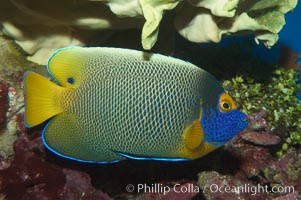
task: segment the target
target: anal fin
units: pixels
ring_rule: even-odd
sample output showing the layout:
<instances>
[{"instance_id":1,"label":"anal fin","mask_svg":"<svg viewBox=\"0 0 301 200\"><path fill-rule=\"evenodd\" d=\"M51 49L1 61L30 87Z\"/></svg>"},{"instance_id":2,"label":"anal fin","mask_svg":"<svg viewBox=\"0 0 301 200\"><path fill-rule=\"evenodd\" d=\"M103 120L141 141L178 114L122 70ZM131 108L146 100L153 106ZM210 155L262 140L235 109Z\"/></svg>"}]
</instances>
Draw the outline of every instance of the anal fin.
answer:
<instances>
[{"instance_id":1,"label":"anal fin","mask_svg":"<svg viewBox=\"0 0 301 200\"><path fill-rule=\"evenodd\" d=\"M95 163L110 163L117 162L121 159L116 158L115 154L111 152L111 156L106 154L103 146L96 140L91 135L86 129L82 127L81 122L77 116L73 114L61 113L53 118L46 126L43 131L42 135L42 139L45 146L52 152L62 157L82 162ZM95 148L95 146L100 148Z\"/></svg>"}]
</instances>

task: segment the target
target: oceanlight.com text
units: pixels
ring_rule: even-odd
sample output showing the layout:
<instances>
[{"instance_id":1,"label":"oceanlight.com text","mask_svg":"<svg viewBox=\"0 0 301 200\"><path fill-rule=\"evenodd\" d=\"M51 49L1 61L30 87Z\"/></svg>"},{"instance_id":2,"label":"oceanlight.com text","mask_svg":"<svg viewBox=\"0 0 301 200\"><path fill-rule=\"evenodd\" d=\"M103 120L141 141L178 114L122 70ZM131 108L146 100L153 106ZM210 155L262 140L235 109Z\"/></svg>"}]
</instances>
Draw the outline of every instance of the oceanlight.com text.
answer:
<instances>
[{"instance_id":1,"label":"oceanlight.com text","mask_svg":"<svg viewBox=\"0 0 301 200\"><path fill-rule=\"evenodd\" d=\"M209 190L213 193L233 193L237 194L248 193L252 195L255 195L259 193L292 193L296 190L294 190L294 186L274 186L270 187L266 185L263 186L259 184L255 185L246 184L239 186L230 186L226 185L222 186L215 184L208 184L210 185L205 185L204 190L204 191Z\"/></svg>"}]
</instances>

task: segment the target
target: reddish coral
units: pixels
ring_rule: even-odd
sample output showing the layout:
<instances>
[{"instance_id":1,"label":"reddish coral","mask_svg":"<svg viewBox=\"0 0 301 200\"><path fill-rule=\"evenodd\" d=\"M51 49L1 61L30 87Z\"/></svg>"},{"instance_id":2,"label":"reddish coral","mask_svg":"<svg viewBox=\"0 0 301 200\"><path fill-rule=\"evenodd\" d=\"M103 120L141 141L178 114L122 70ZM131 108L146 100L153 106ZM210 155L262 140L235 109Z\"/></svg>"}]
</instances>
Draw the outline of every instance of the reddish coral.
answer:
<instances>
[{"instance_id":1,"label":"reddish coral","mask_svg":"<svg viewBox=\"0 0 301 200\"><path fill-rule=\"evenodd\" d=\"M99 199L104 200L114 200L111 198L106 194L92 187L90 177L88 174L74 170L67 169L63 169L63 171L66 177L66 183L63 190L61 195L62 199L67 200L72 200L76 199L89 200Z\"/></svg>"},{"instance_id":2,"label":"reddish coral","mask_svg":"<svg viewBox=\"0 0 301 200\"><path fill-rule=\"evenodd\" d=\"M217 172L212 171L208 172L206 171L199 174L199 179L198 184L203 191L203 193L208 200L225 200L242 199L249 200L253 199L262 200L267 199L265 193L261 193L252 189L257 187L251 183L239 179L229 175L222 175Z\"/></svg>"},{"instance_id":3,"label":"reddish coral","mask_svg":"<svg viewBox=\"0 0 301 200\"><path fill-rule=\"evenodd\" d=\"M279 143L280 143L281 139L279 136L269 133L271 132L260 131L258 132L254 131L250 131L243 134L241 134L241 138L245 140L253 143L259 145L275 145Z\"/></svg>"},{"instance_id":4,"label":"reddish coral","mask_svg":"<svg viewBox=\"0 0 301 200\"><path fill-rule=\"evenodd\" d=\"M232 140L226 144L224 148L240 159L239 171L236 172L232 178L238 178L240 181L245 179L240 172L240 170L246 175L249 183L258 183L258 184L270 187L277 186L284 187L293 185L295 193L301 190L301 149L292 149L280 158L273 154L271 150L272 145L276 145L280 143L279 133L273 133L268 130L267 125L264 119L264 112L260 112L250 116L251 129L241 133ZM285 191L281 193L272 193L272 197L278 197L281 199L292 198L293 195L288 195L293 191Z\"/></svg>"},{"instance_id":5,"label":"reddish coral","mask_svg":"<svg viewBox=\"0 0 301 200\"><path fill-rule=\"evenodd\" d=\"M259 130L259 129L263 130L267 130L268 128L268 124L265 118L267 114L266 111L262 110L262 111L254 113L248 117L249 119L249 126L251 130Z\"/></svg>"},{"instance_id":6,"label":"reddish coral","mask_svg":"<svg viewBox=\"0 0 301 200\"><path fill-rule=\"evenodd\" d=\"M6 159L0 156L0 170L3 170L8 168L11 164L11 160L10 159Z\"/></svg>"},{"instance_id":7,"label":"reddish coral","mask_svg":"<svg viewBox=\"0 0 301 200\"><path fill-rule=\"evenodd\" d=\"M0 193L5 194L8 199L61 199L68 200L77 199L90 200L99 199L112 200L109 196L92 185L96 185L116 198L127 199L159 200L180 199L187 200L196 196L197 192L177 192L196 185L192 182L200 170L198 185L201 187L204 196L208 199L270 199L277 196L280 200L294 198L301 189L301 150L293 149L280 158L272 155L271 148L279 142L279 137L269 131L264 116L264 112L260 112L250 116L251 129L241 133L219 150L213 152L207 156L195 161L180 163L143 162L129 160L113 165L86 165L61 158L45 150L40 138L41 126L29 130L24 127L22 114L17 115L17 122L20 132L20 137L14 145L15 155L13 160L0 158ZM284 185L292 185L295 189L295 194L279 193L270 194L262 193L254 195L247 193L228 193L212 192L204 187L208 184L220 186L237 186L246 185L251 188L259 184L263 186ZM135 186L147 182L151 184L161 183L171 188L178 183L177 191L172 190L165 195L161 192L127 193L126 185L131 184ZM174 180L183 180L177 182Z\"/></svg>"},{"instance_id":8,"label":"reddish coral","mask_svg":"<svg viewBox=\"0 0 301 200\"><path fill-rule=\"evenodd\" d=\"M37 141L29 142L22 136L15 144L14 148L15 154L14 158L11 164L7 169L0 171L1 183L2 181L0 191L9 199L60 199L60 192L63 188L65 181L65 177L63 172L57 167L51 164L49 164L40 159L32 150L36 145ZM31 143L34 147L29 147Z\"/></svg>"},{"instance_id":9,"label":"reddish coral","mask_svg":"<svg viewBox=\"0 0 301 200\"><path fill-rule=\"evenodd\" d=\"M4 126L4 125L6 121L6 115L8 108L8 91L9 87L4 81L0 81L0 127Z\"/></svg>"},{"instance_id":10,"label":"reddish coral","mask_svg":"<svg viewBox=\"0 0 301 200\"><path fill-rule=\"evenodd\" d=\"M280 159L272 162L270 162L270 165L266 167L263 171L269 182L281 184L283 186L294 186L295 191L300 191L301 189L301 149L297 150L292 150L283 155Z\"/></svg>"},{"instance_id":11,"label":"reddish coral","mask_svg":"<svg viewBox=\"0 0 301 200\"><path fill-rule=\"evenodd\" d=\"M239 135L225 145L225 149L229 150L232 154L237 156L240 160L240 166L239 166L247 176L247 177L252 178L250 177L258 176L261 171L270 164L270 162L276 159L276 158L271 155L269 149L264 147L265 146L259 146L248 142L244 139L248 137L243 136L246 135L250 135L250 133L248 132L244 132ZM255 136L259 134L254 134L254 136L251 141L259 141L255 143L267 144L266 143L266 138L264 137L259 136L259 138L255 138ZM259 140L263 138L264 139L263 141Z\"/></svg>"},{"instance_id":12,"label":"reddish coral","mask_svg":"<svg viewBox=\"0 0 301 200\"><path fill-rule=\"evenodd\" d=\"M65 169L57 165L46 162L44 160L46 153L41 141L40 137L30 140L22 132L20 138L15 142L14 147L15 156L12 161L2 159L0 173L0 193L4 194L7 199L25 199L32 200L36 199L40 200L49 199L62 199L66 200L81 199L85 200L94 199L113 200L101 191L97 190L91 185L89 175L83 172Z\"/></svg>"},{"instance_id":13,"label":"reddish coral","mask_svg":"<svg viewBox=\"0 0 301 200\"><path fill-rule=\"evenodd\" d=\"M24 113L21 113L17 115L17 119L16 120L18 128L22 133L26 133L26 129L24 125Z\"/></svg>"},{"instance_id":14,"label":"reddish coral","mask_svg":"<svg viewBox=\"0 0 301 200\"><path fill-rule=\"evenodd\" d=\"M294 193L287 194L273 199L274 200L295 200L300 199L301 196L298 197L298 192L294 192Z\"/></svg>"}]
</instances>

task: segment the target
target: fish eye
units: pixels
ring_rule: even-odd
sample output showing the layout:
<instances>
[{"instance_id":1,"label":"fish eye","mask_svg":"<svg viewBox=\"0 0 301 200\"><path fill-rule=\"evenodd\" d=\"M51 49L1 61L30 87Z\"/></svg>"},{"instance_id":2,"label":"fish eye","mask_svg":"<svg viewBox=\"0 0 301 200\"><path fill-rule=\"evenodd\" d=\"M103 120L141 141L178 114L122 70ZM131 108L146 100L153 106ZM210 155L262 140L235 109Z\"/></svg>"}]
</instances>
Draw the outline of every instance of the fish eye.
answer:
<instances>
[{"instance_id":1,"label":"fish eye","mask_svg":"<svg viewBox=\"0 0 301 200\"><path fill-rule=\"evenodd\" d=\"M224 94L223 92L219 98L219 102L218 105L220 112L228 112L237 108L237 107L234 101L230 95L228 95L225 91Z\"/></svg>"},{"instance_id":2,"label":"fish eye","mask_svg":"<svg viewBox=\"0 0 301 200\"><path fill-rule=\"evenodd\" d=\"M68 79L67 77L67 81L69 84L73 84L74 82L74 78L70 77Z\"/></svg>"},{"instance_id":3,"label":"fish eye","mask_svg":"<svg viewBox=\"0 0 301 200\"><path fill-rule=\"evenodd\" d=\"M223 100L225 101L221 101L220 104L220 110L223 112L227 112L231 110L232 109L231 104L230 102Z\"/></svg>"}]
</instances>

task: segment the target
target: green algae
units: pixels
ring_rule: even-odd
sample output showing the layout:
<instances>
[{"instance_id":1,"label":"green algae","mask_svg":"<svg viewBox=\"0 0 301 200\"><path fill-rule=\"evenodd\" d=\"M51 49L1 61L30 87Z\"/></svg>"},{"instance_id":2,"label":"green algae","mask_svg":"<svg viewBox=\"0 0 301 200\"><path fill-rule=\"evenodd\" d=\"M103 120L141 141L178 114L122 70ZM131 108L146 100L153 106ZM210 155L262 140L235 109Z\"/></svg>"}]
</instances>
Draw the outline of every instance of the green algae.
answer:
<instances>
[{"instance_id":1,"label":"green algae","mask_svg":"<svg viewBox=\"0 0 301 200\"><path fill-rule=\"evenodd\" d=\"M299 67L295 60L299 57L283 54L290 60L289 64L272 63L262 60L254 51L252 41L247 39L240 42L236 41L231 42L229 45L221 46L214 44L210 44L204 47L197 45L188 45L184 42L177 48L182 52L176 56L184 60L187 60L197 65L210 72L222 82L225 89L236 101L241 109L249 115L259 111L265 110L267 113L266 119L271 130L279 130L283 137L282 143L277 154L281 155L292 146L301 147L301 103L294 94L300 93L300 85L296 84L299 72L297 70ZM261 127L251 127L258 130ZM291 53L286 49L284 53ZM266 52L267 56L273 54Z\"/></svg>"},{"instance_id":2,"label":"green algae","mask_svg":"<svg viewBox=\"0 0 301 200\"><path fill-rule=\"evenodd\" d=\"M264 110L268 113L266 118L269 124L269 128L273 130L281 128L282 132L287 134L284 139L281 149L276 153L280 156L292 146L301 146L301 103L294 94L300 91L300 85L296 84L298 77L298 72L293 69L276 68L273 72L271 76L267 81L263 82L256 81L250 77L241 75L223 82L224 87L228 92L237 102L241 107L242 111L248 114L251 114L257 111Z\"/></svg>"}]
</instances>

